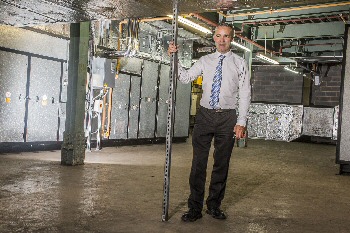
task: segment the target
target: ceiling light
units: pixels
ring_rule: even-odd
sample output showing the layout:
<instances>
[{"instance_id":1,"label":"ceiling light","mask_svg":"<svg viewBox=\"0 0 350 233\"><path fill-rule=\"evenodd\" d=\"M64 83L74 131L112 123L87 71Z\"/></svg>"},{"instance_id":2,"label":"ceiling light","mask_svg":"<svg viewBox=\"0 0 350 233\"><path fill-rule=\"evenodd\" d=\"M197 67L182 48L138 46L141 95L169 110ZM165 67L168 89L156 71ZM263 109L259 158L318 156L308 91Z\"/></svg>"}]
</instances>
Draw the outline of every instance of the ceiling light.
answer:
<instances>
[{"instance_id":1,"label":"ceiling light","mask_svg":"<svg viewBox=\"0 0 350 233\"><path fill-rule=\"evenodd\" d=\"M251 52L251 49L248 48L243 45L238 43L234 41L232 41L231 44L235 46L245 50L246 51Z\"/></svg>"},{"instance_id":2,"label":"ceiling light","mask_svg":"<svg viewBox=\"0 0 350 233\"><path fill-rule=\"evenodd\" d=\"M261 54L257 54L256 57L263 60L273 64L279 64L279 62L271 58Z\"/></svg>"},{"instance_id":3,"label":"ceiling light","mask_svg":"<svg viewBox=\"0 0 350 233\"><path fill-rule=\"evenodd\" d=\"M200 25L189 20L184 18L185 17L179 16L178 15L178 20L179 22L187 25L202 32L209 34L212 34L212 31L204 27L203 27ZM167 15L168 17L173 18L173 16L171 15Z\"/></svg>"},{"instance_id":4,"label":"ceiling light","mask_svg":"<svg viewBox=\"0 0 350 233\"><path fill-rule=\"evenodd\" d=\"M299 74L299 72L297 70L290 68L287 66L285 66L284 69L294 73Z\"/></svg>"}]
</instances>

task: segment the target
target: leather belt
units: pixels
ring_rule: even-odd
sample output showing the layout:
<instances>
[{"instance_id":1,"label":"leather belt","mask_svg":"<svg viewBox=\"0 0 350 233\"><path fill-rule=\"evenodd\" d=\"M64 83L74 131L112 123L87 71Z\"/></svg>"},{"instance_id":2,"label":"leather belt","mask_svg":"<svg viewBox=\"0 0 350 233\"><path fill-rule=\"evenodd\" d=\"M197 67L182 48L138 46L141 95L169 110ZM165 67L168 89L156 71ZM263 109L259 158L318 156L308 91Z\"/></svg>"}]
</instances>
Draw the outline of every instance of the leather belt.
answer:
<instances>
[{"instance_id":1,"label":"leather belt","mask_svg":"<svg viewBox=\"0 0 350 233\"><path fill-rule=\"evenodd\" d=\"M222 108L214 109L208 109L204 107L201 106L202 108L209 112L221 113L225 112L234 111L234 109L220 109Z\"/></svg>"}]
</instances>

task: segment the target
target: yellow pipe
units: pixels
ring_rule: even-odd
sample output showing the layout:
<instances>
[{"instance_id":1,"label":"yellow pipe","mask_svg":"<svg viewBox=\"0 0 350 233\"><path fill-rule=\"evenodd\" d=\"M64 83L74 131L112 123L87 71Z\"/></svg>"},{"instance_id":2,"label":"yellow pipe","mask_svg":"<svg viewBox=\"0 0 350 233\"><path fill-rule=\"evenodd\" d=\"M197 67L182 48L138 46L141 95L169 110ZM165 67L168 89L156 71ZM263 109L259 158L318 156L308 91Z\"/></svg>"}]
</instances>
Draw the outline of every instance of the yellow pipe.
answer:
<instances>
[{"instance_id":1,"label":"yellow pipe","mask_svg":"<svg viewBox=\"0 0 350 233\"><path fill-rule=\"evenodd\" d=\"M350 5L350 2L342 2L344 3L339 3L327 4L311 6L300 7L292 8L288 8L276 10L270 10L257 12L253 12L237 14L233 14L227 15L221 12L217 12L221 15L227 18L234 17L240 17L256 15L269 14L284 12L297 11L302 10L317 9L321 8L334 7L341 6Z\"/></svg>"}]
</instances>

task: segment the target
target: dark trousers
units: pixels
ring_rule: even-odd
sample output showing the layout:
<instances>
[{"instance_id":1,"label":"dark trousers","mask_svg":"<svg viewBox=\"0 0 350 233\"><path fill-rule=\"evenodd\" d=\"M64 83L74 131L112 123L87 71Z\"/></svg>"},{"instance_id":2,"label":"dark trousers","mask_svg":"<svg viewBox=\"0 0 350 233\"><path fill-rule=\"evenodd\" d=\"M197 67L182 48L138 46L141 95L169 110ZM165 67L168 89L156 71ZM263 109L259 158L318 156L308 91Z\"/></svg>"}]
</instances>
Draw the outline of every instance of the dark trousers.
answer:
<instances>
[{"instance_id":1,"label":"dark trousers","mask_svg":"<svg viewBox=\"0 0 350 233\"><path fill-rule=\"evenodd\" d=\"M222 201L224 197L231 153L234 145L233 130L237 120L236 111L232 109L219 111L202 107L201 106L197 114L192 137L193 153L193 157L191 171L189 180L190 188L190 195L188 201L188 207L201 211L203 207L206 177L207 163L212 140L214 137L214 160L209 189L209 194L206 202L207 208L213 208L220 207Z\"/></svg>"}]
</instances>

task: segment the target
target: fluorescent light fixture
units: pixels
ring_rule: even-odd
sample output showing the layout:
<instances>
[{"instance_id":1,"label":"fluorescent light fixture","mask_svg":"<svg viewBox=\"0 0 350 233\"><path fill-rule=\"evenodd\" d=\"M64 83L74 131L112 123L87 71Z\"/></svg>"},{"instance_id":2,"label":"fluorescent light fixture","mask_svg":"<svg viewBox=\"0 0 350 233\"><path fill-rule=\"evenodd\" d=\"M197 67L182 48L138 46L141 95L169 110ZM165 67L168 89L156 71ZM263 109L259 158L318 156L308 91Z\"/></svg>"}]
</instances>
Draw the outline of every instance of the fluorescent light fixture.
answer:
<instances>
[{"instance_id":1,"label":"fluorescent light fixture","mask_svg":"<svg viewBox=\"0 0 350 233\"><path fill-rule=\"evenodd\" d=\"M299 74L299 72L298 71L288 67L289 66L285 66L284 69L294 73Z\"/></svg>"},{"instance_id":2,"label":"fluorescent light fixture","mask_svg":"<svg viewBox=\"0 0 350 233\"><path fill-rule=\"evenodd\" d=\"M181 16L178 16L178 20L179 22L187 25L202 32L209 34L212 34L212 31L206 28L201 26L201 25L195 23ZM173 16L171 15L167 15L168 17L173 18Z\"/></svg>"},{"instance_id":3,"label":"fluorescent light fixture","mask_svg":"<svg viewBox=\"0 0 350 233\"><path fill-rule=\"evenodd\" d=\"M241 44L238 43L234 41L232 41L231 44L235 46L245 50L246 51L251 52L251 50L250 49L246 47Z\"/></svg>"},{"instance_id":4,"label":"fluorescent light fixture","mask_svg":"<svg viewBox=\"0 0 350 233\"><path fill-rule=\"evenodd\" d=\"M273 64L279 64L279 62L273 59L261 54L257 54L256 57L263 60Z\"/></svg>"}]
</instances>

